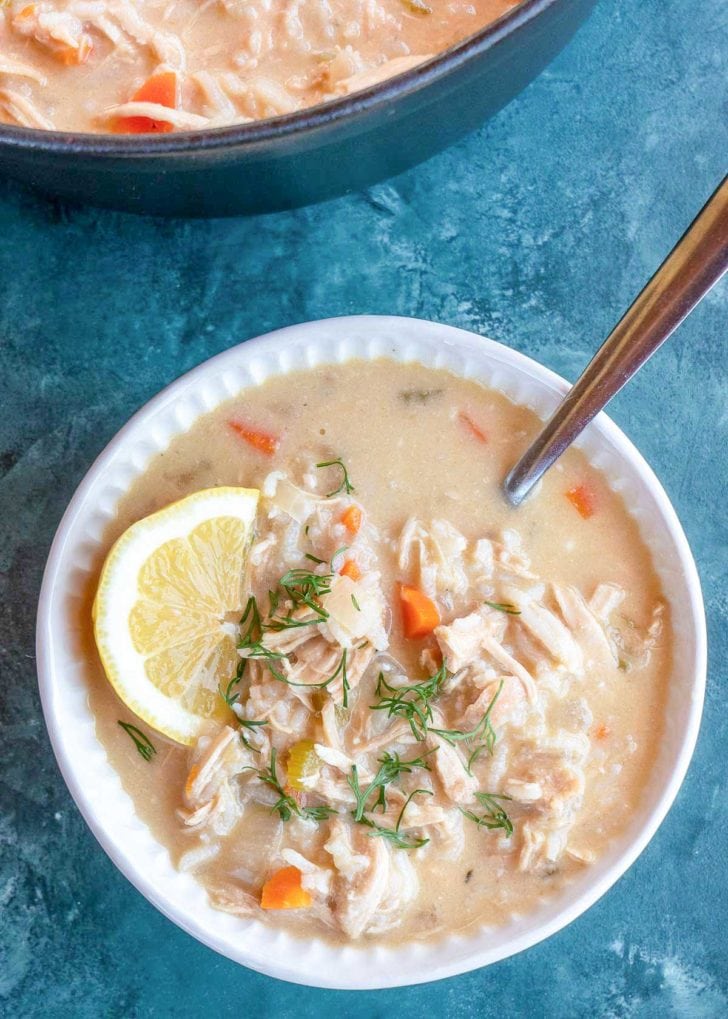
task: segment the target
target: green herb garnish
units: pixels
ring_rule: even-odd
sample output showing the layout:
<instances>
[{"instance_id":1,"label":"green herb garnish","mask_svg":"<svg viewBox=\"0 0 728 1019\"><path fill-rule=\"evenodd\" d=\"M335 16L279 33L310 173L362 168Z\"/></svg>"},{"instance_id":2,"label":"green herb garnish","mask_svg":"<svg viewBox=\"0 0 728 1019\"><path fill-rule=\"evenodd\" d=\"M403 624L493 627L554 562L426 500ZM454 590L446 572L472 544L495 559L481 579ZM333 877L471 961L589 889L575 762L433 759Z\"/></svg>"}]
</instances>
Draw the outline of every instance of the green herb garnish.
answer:
<instances>
[{"instance_id":1,"label":"green herb garnish","mask_svg":"<svg viewBox=\"0 0 728 1019\"><path fill-rule=\"evenodd\" d=\"M238 685L242 677L245 665L245 659L241 659L235 677L234 675L225 688L220 685L218 687L218 691L221 697L228 706L232 708L239 698L239 691L234 691L233 688Z\"/></svg>"},{"instance_id":2,"label":"green herb garnish","mask_svg":"<svg viewBox=\"0 0 728 1019\"><path fill-rule=\"evenodd\" d=\"M238 719L241 728L240 735L241 740L245 747L255 753L259 753L261 751L251 745L243 730L246 729L253 730L259 727L265 726L267 724L267 720L256 720Z\"/></svg>"},{"instance_id":3,"label":"green herb garnish","mask_svg":"<svg viewBox=\"0 0 728 1019\"><path fill-rule=\"evenodd\" d=\"M261 625L260 616L255 598L250 595L238 625L244 629L238 648L247 647L253 644L255 636L260 634ZM232 708L239 698L239 690L234 692L234 687L238 686L242 680L246 664L246 658L241 658L238 664L235 675L231 678L226 687L218 686L218 692L227 705Z\"/></svg>"},{"instance_id":4,"label":"green herb garnish","mask_svg":"<svg viewBox=\"0 0 728 1019\"><path fill-rule=\"evenodd\" d=\"M419 768L430 770L425 758L433 753L434 749L416 758L403 761L398 753L385 752L378 760L379 767L377 772L367 787L363 791L360 786L357 766L352 764L352 773L347 780L356 800L356 807L353 812L354 820L358 822L362 821L364 814L367 809L367 802L372 794L376 792L376 799L370 810L374 811L378 808L382 811L386 811L386 787L390 784L401 774L411 773L414 769Z\"/></svg>"},{"instance_id":5,"label":"green herb garnish","mask_svg":"<svg viewBox=\"0 0 728 1019\"><path fill-rule=\"evenodd\" d=\"M401 810L394 828L387 828L380 825L369 818L362 817L359 822L373 829L369 834L369 837L383 837L398 848L407 849L415 849L420 848L430 842L429 838L419 838L401 833L400 828L406 808L415 795L422 794L432 796L433 791L425 789L415 789L408 796Z\"/></svg>"},{"instance_id":6,"label":"green herb garnish","mask_svg":"<svg viewBox=\"0 0 728 1019\"><path fill-rule=\"evenodd\" d=\"M268 648L262 643L263 625L255 597L251 595L248 600L240 624L243 629L237 650L245 652L243 656L243 669L246 660L253 658L266 660L270 672L277 678L285 682L285 677L271 664L287 657L282 653ZM240 676L243 673L239 668Z\"/></svg>"},{"instance_id":7,"label":"green herb garnish","mask_svg":"<svg viewBox=\"0 0 728 1019\"><path fill-rule=\"evenodd\" d=\"M326 498L330 498L339 494L343 491L347 494L351 494L354 490L354 486L350 483L348 472L341 458L338 458L333 460L317 463L315 468L324 468L336 466L340 468L342 472L342 479L340 484L336 489L331 492L327 493Z\"/></svg>"},{"instance_id":8,"label":"green herb garnish","mask_svg":"<svg viewBox=\"0 0 728 1019\"><path fill-rule=\"evenodd\" d=\"M521 615L521 610L511 603L505 602L494 602L485 600L484 604L485 604L493 609L512 615Z\"/></svg>"},{"instance_id":9,"label":"green herb garnish","mask_svg":"<svg viewBox=\"0 0 728 1019\"><path fill-rule=\"evenodd\" d=\"M484 810L484 814L478 815L472 811L462 807L459 808L463 815L481 827L491 830L502 829L510 837L514 832L513 824L505 810L498 801L511 801L510 796L478 792L474 795Z\"/></svg>"},{"instance_id":10,"label":"green herb garnish","mask_svg":"<svg viewBox=\"0 0 728 1019\"><path fill-rule=\"evenodd\" d=\"M138 728L132 724L118 720L118 724L127 734L132 740L139 754L148 763L157 752L156 748L148 737Z\"/></svg>"},{"instance_id":11,"label":"green herb garnish","mask_svg":"<svg viewBox=\"0 0 728 1019\"><path fill-rule=\"evenodd\" d=\"M345 648L342 653L341 665L342 681L342 707L346 710L348 707L348 695L350 691L350 686L348 681L347 668L347 651Z\"/></svg>"},{"instance_id":12,"label":"green herb garnish","mask_svg":"<svg viewBox=\"0 0 728 1019\"><path fill-rule=\"evenodd\" d=\"M325 681L317 686L321 688L328 687L340 674L342 679L342 708L348 709L348 697L350 690L350 685L348 680L347 665L347 649L343 649L342 656L336 669L332 675ZM311 685L309 684L300 684L303 685Z\"/></svg>"},{"instance_id":13,"label":"green herb garnish","mask_svg":"<svg viewBox=\"0 0 728 1019\"><path fill-rule=\"evenodd\" d=\"M421 682L401 687L392 686L385 678L383 672L380 672L375 692L381 699L378 704L371 705L372 710L386 710L389 717L399 717L407 720L413 734L419 742L426 738L429 723L433 720L432 710L430 702L441 690L448 677L444 664L433 676ZM387 695L383 696L384 691Z\"/></svg>"},{"instance_id":14,"label":"green herb garnish","mask_svg":"<svg viewBox=\"0 0 728 1019\"><path fill-rule=\"evenodd\" d=\"M275 605L277 610L281 590L292 605L293 610L305 607L309 609L319 618L315 621L310 619L305 622L319 622L328 618L328 614L320 604L320 599L331 591L332 573L319 574L301 568L288 570L280 579L278 585L280 590L275 601ZM275 624L281 622L285 625L277 627L284 628L291 625L301 625L301 621L292 619L289 611L289 616L280 618L272 615L265 627L272 630Z\"/></svg>"},{"instance_id":15,"label":"green herb garnish","mask_svg":"<svg viewBox=\"0 0 728 1019\"><path fill-rule=\"evenodd\" d=\"M501 680L497 690L478 724L472 730L466 731L431 728L429 731L439 736L453 746L460 741L469 744L481 741L471 754L466 765L466 772L471 773L472 766L483 751L487 750L489 754L493 753L497 736L490 720L491 713L504 685L504 680Z\"/></svg>"},{"instance_id":16,"label":"green herb garnish","mask_svg":"<svg viewBox=\"0 0 728 1019\"><path fill-rule=\"evenodd\" d=\"M317 613L313 618L297 619L290 616L272 616L267 620L262 620L254 595L249 598L242 622L248 622L237 648L244 653L244 659L263 659L271 675L279 681L291 686L321 689L327 687L341 674L342 679L344 707L348 707L348 694L350 690L347 672L347 649L343 650L341 659L334 673L321 683L296 682L285 676L275 663L289 659L286 654L269 648L262 642L266 631L278 632L282 630L317 623L328 617L328 613L315 603L316 592L328 592L331 575L323 577L301 570L292 570L281 579L280 586L290 595L298 600L298 606L305 604ZM233 680L225 692L220 691L223 697L230 694L231 686L238 680ZM233 703L237 695L231 695Z\"/></svg>"}]
</instances>

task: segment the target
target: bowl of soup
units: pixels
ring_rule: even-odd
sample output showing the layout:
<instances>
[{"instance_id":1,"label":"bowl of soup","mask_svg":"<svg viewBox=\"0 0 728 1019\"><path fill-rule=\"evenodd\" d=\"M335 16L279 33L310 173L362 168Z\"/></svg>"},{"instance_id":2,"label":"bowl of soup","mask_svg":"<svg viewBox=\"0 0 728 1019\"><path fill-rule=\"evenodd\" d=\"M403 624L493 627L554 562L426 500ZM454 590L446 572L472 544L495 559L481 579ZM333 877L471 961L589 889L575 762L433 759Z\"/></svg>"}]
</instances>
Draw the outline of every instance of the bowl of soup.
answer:
<instances>
[{"instance_id":1,"label":"bowl of soup","mask_svg":"<svg viewBox=\"0 0 728 1019\"><path fill-rule=\"evenodd\" d=\"M190 216L223 215L291 207L355 190L403 170L450 144L502 107L556 55L590 10L594 0L436 0L335 0L331 3L270 0L249 3L142 0L134 5L127 0L11 0L0 7L0 171L60 197L140 212Z\"/></svg>"},{"instance_id":2,"label":"bowl of soup","mask_svg":"<svg viewBox=\"0 0 728 1019\"><path fill-rule=\"evenodd\" d=\"M298 325L232 348L180 378L136 414L94 463L64 515L50 553L40 599L37 642L40 694L53 747L68 787L100 844L130 881L173 922L230 959L277 977L318 986L368 989L433 980L489 964L535 944L578 917L618 879L650 840L678 792L697 737L705 680L705 622L697 573L682 529L659 482L623 433L602 413L517 510L502 497L501 480L569 386L549 370L501 344L451 327L408 319L362 316Z\"/></svg>"}]
</instances>

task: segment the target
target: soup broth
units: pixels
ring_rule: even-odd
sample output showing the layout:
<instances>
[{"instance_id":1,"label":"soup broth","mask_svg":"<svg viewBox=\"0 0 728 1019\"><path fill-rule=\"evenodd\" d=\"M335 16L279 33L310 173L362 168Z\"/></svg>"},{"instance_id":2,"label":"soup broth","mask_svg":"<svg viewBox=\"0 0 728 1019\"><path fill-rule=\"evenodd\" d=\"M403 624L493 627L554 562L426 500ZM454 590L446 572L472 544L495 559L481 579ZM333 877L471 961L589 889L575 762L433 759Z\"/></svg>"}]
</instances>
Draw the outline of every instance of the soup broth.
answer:
<instances>
[{"instance_id":1,"label":"soup broth","mask_svg":"<svg viewBox=\"0 0 728 1019\"><path fill-rule=\"evenodd\" d=\"M236 715L227 709L193 748L178 746L147 729L159 753L146 762L117 723L134 719L113 693L94 652L89 613L88 683L98 734L138 813L178 866L191 869L217 906L311 937L396 943L502 924L555 895L605 852L636 811L659 745L671 658L669 612L649 554L622 500L578 449L569 449L522 508L514 511L502 498L500 482L541 424L534 414L496 392L443 371L383 360L324 367L270 379L200 418L149 464L120 502L107 547L133 522L193 492L220 485L263 489L250 585L263 616L282 618L286 610L269 606L267 593L287 569L309 570L337 590L347 583L371 622L363 644L349 644L350 687L345 708L340 674L326 686L305 690L317 644L341 652L327 628L278 662L284 682L267 671L268 660L249 658L236 692ZM260 909L261 890L274 872L295 869L310 904L307 908ZM364 791L387 755L419 763L382 786L385 804L376 805L376 786L357 822L354 786ZM437 608L439 626L413 638L404 595L412 587ZM276 794L261 777L276 749L273 771L295 806L291 817L275 807ZM189 790L210 757L226 762L198 795ZM362 516L358 532L342 536L340 521L353 505ZM405 691L434 677L434 693L425 701ZM277 437L275 450L250 443L254 433ZM331 812L321 820L296 815L322 806ZM336 490L344 468L354 491ZM423 706L425 720L400 705L406 702ZM240 726L244 718L267 722L257 730ZM230 797L224 822L219 807L222 792ZM284 629L261 640L292 636Z\"/></svg>"}]
</instances>

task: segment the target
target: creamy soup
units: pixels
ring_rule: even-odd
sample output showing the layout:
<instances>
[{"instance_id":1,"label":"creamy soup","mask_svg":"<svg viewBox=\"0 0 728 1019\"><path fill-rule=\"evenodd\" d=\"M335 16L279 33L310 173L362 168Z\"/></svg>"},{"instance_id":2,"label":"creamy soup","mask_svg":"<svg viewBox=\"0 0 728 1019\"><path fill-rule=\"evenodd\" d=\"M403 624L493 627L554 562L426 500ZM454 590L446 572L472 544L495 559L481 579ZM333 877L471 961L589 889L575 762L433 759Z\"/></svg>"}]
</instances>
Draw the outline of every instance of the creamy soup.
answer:
<instances>
[{"instance_id":1,"label":"creamy soup","mask_svg":"<svg viewBox=\"0 0 728 1019\"><path fill-rule=\"evenodd\" d=\"M206 682L215 717L192 747L176 746L133 717L107 683L88 634L89 696L99 736L139 814L179 867L193 872L218 908L329 940L402 942L504 923L557 893L601 856L636 812L661 739L665 688L672 660L669 614L651 559L621 499L578 450L570 449L520 510L505 504L499 483L541 424L533 413L496 393L446 372L383 361L321 368L270 380L209 412L152 461L121 501L107 540L109 546L130 524L191 492L217 486L258 487L262 493L241 604L229 631L237 662ZM117 722L136 723L158 752L147 761ZM295 894L292 909L284 906L292 881Z\"/></svg>"},{"instance_id":2,"label":"creamy soup","mask_svg":"<svg viewBox=\"0 0 728 1019\"><path fill-rule=\"evenodd\" d=\"M0 6L0 121L29 127L90 132L144 133L210 127L284 114L353 92L409 69L486 25L516 4L514 0L308 0L34 0L12 0Z\"/></svg>"}]
</instances>

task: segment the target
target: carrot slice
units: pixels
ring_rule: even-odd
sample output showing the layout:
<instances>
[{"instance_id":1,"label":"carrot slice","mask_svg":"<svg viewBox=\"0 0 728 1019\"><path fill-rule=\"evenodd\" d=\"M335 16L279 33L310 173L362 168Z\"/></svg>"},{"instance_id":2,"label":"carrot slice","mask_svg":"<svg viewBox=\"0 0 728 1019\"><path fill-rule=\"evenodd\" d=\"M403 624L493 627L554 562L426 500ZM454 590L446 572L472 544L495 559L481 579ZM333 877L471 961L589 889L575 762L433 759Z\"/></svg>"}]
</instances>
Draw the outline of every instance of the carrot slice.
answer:
<instances>
[{"instance_id":1,"label":"carrot slice","mask_svg":"<svg viewBox=\"0 0 728 1019\"><path fill-rule=\"evenodd\" d=\"M178 108L178 79L176 71L160 71L149 78L137 91L131 101L154 103L172 109ZM131 134L142 133L166 133L173 130L173 125L165 121L141 116L139 117L118 117L113 124L113 130L117 133Z\"/></svg>"},{"instance_id":2,"label":"carrot slice","mask_svg":"<svg viewBox=\"0 0 728 1019\"><path fill-rule=\"evenodd\" d=\"M341 575L349 577L353 581L355 582L360 580L362 575L357 563L352 559L347 559L339 571Z\"/></svg>"},{"instance_id":3,"label":"carrot slice","mask_svg":"<svg viewBox=\"0 0 728 1019\"><path fill-rule=\"evenodd\" d=\"M362 520L362 510L357 506L352 504L345 510L340 519L348 531L353 535L357 534L361 526Z\"/></svg>"},{"instance_id":4,"label":"carrot slice","mask_svg":"<svg viewBox=\"0 0 728 1019\"><path fill-rule=\"evenodd\" d=\"M487 443L488 439L486 434L467 413L460 411L458 414L458 419L463 426L467 429L474 438L483 443Z\"/></svg>"},{"instance_id":5,"label":"carrot slice","mask_svg":"<svg viewBox=\"0 0 728 1019\"><path fill-rule=\"evenodd\" d=\"M159 104L169 108L175 108L178 100L178 88L177 73L173 71L160 71L149 78L140 88L134 96L134 101L141 101Z\"/></svg>"},{"instance_id":6,"label":"carrot slice","mask_svg":"<svg viewBox=\"0 0 728 1019\"><path fill-rule=\"evenodd\" d=\"M229 422L229 427L239 436L251 446L260 452L268 456L273 456L277 451L280 445L280 439L277 437L267 432L253 428L241 422L233 420Z\"/></svg>"},{"instance_id":7,"label":"carrot slice","mask_svg":"<svg viewBox=\"0 0 728 1019\"><path fill-rule=\"evenodd\" d=\"M400 605L402 614L404 634L407 639L418 639L431 633L440 622L440 617L438 609L434 602L416 587L400 583L399 590Z\"/></svg>"},{"instance_id":8,"label":"carrot slice","mask_svg":"<svg viewBox=\"0 0 728 1019\"><path fill-rule=\"evenodd\" d=\"M310 893L303 889L301 883L302 875L300 870L294 866L289 866L276 871L263 886L261 896L261 908L266 909L292 909L309 907L313 901Z\"/></svg>"},{"instance_id":9,"label":"carrot slice","mask_svg":"<svg viewBox=\"0 0 728 1019\"><path fill-rule=\"evenodd\" d=\"M587 485L583 484L573 488L566 492L566 496L582 517L582 518L587 519L593 515L595 511L595 496L593 491Z\"/></svg>"}]
</instances>

